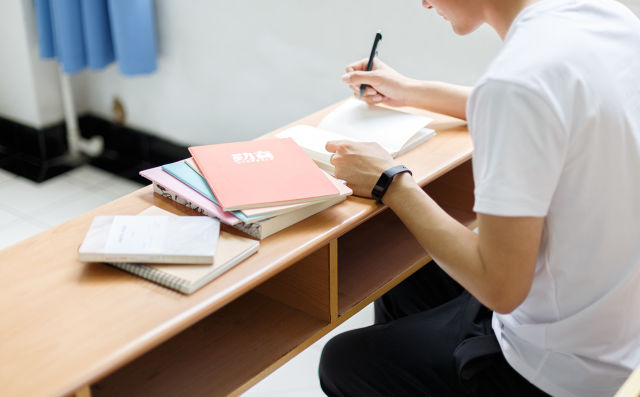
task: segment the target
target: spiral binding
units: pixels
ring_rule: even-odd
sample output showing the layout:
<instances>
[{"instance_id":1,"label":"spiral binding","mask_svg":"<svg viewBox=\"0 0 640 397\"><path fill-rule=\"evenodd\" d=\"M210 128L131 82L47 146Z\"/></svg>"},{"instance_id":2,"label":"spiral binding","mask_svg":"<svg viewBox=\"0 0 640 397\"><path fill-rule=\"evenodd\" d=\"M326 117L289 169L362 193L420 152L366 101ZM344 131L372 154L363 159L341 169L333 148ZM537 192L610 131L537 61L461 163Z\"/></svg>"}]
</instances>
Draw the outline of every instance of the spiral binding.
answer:
<instances>
[{"instance_id":1,"label":"spiral binding","mask_svg":"<svg viewBox=\"0 0 640 397\"><path fill-rule=\"evenodd\" d=\"M173 289L183 293L189 293L189 282L176 276L169 274L150 266L143 264L121 263L109 263L113 266L134 274L156 283Z\"/></svg>"}]
</instances>

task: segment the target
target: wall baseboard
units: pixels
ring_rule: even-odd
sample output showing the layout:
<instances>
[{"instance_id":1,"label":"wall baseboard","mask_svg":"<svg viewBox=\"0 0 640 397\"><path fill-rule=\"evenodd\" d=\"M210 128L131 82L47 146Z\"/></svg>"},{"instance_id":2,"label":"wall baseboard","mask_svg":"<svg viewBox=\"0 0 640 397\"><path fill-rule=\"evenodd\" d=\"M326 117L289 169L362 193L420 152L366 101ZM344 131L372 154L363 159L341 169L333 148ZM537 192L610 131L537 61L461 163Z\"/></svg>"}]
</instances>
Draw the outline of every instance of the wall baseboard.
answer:
<instances>
[{"instance_id":1,"label":"wall baseboard","mask_svg":"<svg viewBox=\"0 0 640 397\"><path fill-rule=\"evenodd\" d=\"M65 155L67 150L66 129L63 122L41 129L31 127L0 117L0 167L23 177L39 182L44 181L83 164L89 164L125 178L145 184L147 180L137 175L140 170L180 160L189 157L187 146L182 146L142 131L119 125L107 120L90 114L79 116L78 122L82 136L88 138L98 135L104 138L104 151L99 157L87 158L80 162L69 162Z\"/></svg>"}]
</instances>

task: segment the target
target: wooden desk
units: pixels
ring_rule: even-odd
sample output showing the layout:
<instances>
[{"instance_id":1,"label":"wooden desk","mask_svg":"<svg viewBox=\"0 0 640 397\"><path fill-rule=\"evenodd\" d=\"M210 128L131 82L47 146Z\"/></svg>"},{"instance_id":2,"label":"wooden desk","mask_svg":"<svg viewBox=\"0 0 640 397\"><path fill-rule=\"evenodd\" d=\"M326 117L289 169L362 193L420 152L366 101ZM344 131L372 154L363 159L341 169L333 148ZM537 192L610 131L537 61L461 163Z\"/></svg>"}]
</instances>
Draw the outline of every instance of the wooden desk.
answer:
<instances>
[{"instance_id":1,"label":"wooden desk","mask_svg":"<svg viewBox=\"0 0 640 397\"><path fill-rule=\"evenodd\" d=\"M0 252L0 384L6 396L85 395L107 396L215 395L238 394L244 391L428 262L430 258L392 212L370 200L354 197L263 240L258 253L192 295L186 296L102 264L87 264L76 261L76 253L93 217L100 214L136 214L152 204L179 214L195 214L190 210L156 195L148 186ZM442 130L428 142L400 158L413 171L415 179L444 207L464 224L473 225L473 186L470 163L472 144L464 125ZM296 122L316 124L331 107ZM435 129L452 120L436 116Z\"/></svg>"}]
</instances>

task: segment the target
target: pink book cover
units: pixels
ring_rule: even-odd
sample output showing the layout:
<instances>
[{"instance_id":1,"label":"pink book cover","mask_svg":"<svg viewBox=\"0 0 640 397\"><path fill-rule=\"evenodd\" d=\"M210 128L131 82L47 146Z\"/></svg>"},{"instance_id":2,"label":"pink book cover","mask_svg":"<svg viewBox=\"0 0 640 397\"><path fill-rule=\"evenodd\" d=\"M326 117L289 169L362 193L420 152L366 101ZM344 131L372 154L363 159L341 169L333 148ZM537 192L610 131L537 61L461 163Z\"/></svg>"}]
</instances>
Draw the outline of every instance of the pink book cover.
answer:
<instances>
[{"instance_id":1,"label":"pink book cover","mask_svg":"<svg viewBox=\"0 0 640 397\"><path fill-rule=\"evenodd\" d=\"M259 207L265 207L329 199L340 194L336 187L317 166L309 156L290 138L281 139L275 138L249 141L190 147L189 149L198 167L224 210L236 210Z\"/></svg>"},{"instance_id":2,"label":"pink book cover","mask_svg":"<svg viewBox=\"0 0 640 397\"><path fill-rule=\"evenodd\" d=\"M234 225L241 221L231 214L225 211L214 203L171 175L163 171L161 167L156 167L146 170L140 171L140 175L171 191L185 200L215 216L225 224Z\"/></svg>"}]
</instances>

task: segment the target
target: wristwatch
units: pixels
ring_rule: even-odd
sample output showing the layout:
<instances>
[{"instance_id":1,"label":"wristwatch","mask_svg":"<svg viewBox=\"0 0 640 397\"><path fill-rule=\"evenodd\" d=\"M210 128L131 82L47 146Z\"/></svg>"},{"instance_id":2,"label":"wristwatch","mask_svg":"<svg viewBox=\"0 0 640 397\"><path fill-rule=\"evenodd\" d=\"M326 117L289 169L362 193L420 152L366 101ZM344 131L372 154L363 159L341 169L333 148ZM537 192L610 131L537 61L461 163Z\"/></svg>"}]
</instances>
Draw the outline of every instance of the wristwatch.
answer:
<instances>
[{"instance_id":1,"label":"wristwatch","mask_svg":"<svg viewBox=\"0 0 640 397\"><path fill-rule=\"evenodd\" d=\"M371 195L378 203L382 204L382 197L383 197L394 178L397 174L407 172L412 175L411 171L403 165L399 165L391 168L383 172L378 180L371 193Z\"/></svg>"}]
</instances>

